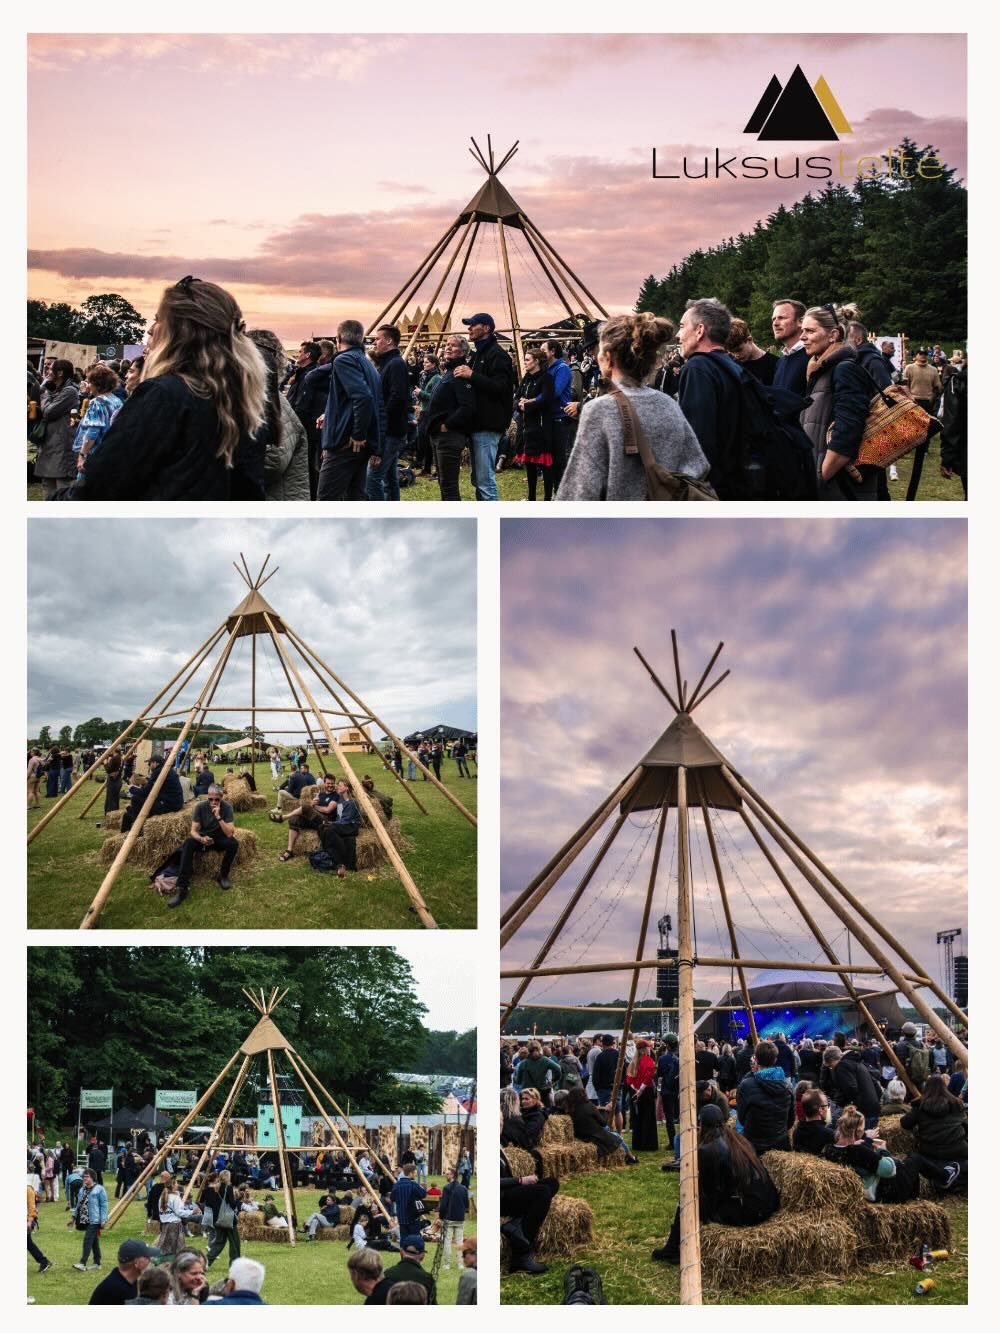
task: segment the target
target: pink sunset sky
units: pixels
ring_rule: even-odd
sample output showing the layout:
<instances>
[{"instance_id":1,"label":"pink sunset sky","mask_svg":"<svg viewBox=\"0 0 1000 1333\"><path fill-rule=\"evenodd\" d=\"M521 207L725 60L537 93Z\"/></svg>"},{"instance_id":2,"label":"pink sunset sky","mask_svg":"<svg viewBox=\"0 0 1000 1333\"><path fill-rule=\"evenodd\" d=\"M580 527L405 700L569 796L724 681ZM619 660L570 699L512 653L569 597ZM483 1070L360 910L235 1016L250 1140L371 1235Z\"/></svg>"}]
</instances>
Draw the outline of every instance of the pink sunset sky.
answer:
<instances>
[{"instance_id":1,"label":"pink sunset sky","mask_svg":"<svg viewBox=\"0 0 1000 1333\"><path fill-rule=\"evenodd\" d=\"M963 179L966 171L966 41L964 35L382 35L52 34L29 38L28 296L77 304L93 293L118 291L149 318L162 287L189 272L232 289L250 323L270 326L288 341L329 330L343 317L374 318L482 183L483 173L467 152L469 134L503 152L517 138L521 148L500 179L610 312L631 309L644 276L663 273L693 248L717 243L807 192L804 181L666 181L650 176L653 145L662 170L705 151L783 157L843 149L850 159L894 147L904 135L935 146ZM853 129L839 144L761 144L741 131L773 73L784 83L799 62L811 84L824 74ZM482 306L507 324L492 228L481 230L461 315ZM526 245L513 234L511 261L521 322L560 315ZM75 147L99 129L107 136L108 170L89 170Z\"/></svg>"}]
</instances>

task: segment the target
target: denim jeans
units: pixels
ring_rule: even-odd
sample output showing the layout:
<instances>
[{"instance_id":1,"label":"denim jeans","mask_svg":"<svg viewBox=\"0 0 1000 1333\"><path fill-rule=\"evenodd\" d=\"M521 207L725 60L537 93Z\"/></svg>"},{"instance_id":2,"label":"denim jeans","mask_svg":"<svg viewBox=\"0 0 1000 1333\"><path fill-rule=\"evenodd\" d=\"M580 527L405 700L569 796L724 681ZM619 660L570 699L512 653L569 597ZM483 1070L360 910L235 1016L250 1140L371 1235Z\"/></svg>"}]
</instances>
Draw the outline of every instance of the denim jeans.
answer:
<instances>
[{"instance_id":1,"label":"denim jeans","mask_svg":"<svg viewBox=\"0 0 1000 1333\"><path fill-rule=\"evenodd\" d=\"M497 450L501 436L501 432L491 431L474 431L471 436L472 470L477 501L498 501L498 494L495 476L495 467Z\"/></svg>"},{"instance_id":2,"label":"denim jeans","mask_svg":"<svg viewBox=\"0 0 1000 1333\"><path fill-rule=\"evenodd\" d=\"M400 500L397 465L403 441L397 437L386 437L382 443L379 467L369 469L366 483L367 499L375 501L384 500L395 501Z\"/></svg>"}]
</instances>

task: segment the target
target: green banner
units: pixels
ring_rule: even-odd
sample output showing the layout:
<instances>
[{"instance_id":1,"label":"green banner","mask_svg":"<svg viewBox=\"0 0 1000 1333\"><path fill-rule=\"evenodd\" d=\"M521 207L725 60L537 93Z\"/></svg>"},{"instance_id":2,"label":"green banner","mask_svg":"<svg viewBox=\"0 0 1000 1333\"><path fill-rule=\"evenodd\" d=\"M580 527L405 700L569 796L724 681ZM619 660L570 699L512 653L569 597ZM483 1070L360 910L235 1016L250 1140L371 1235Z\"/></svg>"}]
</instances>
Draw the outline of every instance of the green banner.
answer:
<instances>
[{"instance_id":1,"label":"green banner","mask_svg":"<svg viewBox=\"0 0 1000 1333\"><path fill-rule=\"evenodd\" d=\"M154 1106L158 1110L192 1110L197 1103L197 1095L195 1090L156 1090Z\"/></svg>"},{"instance_id":2,"label":"green banner","mask_svg":"<svg viewBox=\"0 0 1000 1333\"><path fill-rule=\"evenodd\" d=\"M80 1110L103 1109L111 1109L113 1105L113 1089L81 1089L80 1098Z\"/></svg>"}]
</instances>

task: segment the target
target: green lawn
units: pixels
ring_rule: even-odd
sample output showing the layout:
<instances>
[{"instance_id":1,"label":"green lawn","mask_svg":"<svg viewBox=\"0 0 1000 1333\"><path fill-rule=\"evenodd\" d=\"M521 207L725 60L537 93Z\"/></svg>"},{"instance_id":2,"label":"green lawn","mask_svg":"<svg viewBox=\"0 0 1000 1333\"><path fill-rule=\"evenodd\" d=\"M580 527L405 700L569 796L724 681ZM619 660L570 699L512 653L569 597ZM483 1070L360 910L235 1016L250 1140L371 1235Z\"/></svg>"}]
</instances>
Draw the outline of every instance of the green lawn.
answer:
<instances>
[{"instance_id":1,"label":"green lawn","mask_svg":"<svg viewBox=\"0 0 1000 1333\"><path fill-rule=\"evenodd\" d=\"M111 1271L119 1243L133 1235L154 1245L156 1237L144 1234L144 1202L133 1202L120 1222L102 1237L103 1261L101 1272L79 1272L70 1266L80 1260L81 1234L66 1228L65 1200L39 1205L39 1230L34 1233L34 1241L55 1267L41 1276L32 1260L28 1258L28 1295L41 1305L85 1305L97 1283ZM318 1305L323 1304L361 1305L363 1300L350 1283L346 1268L347 1242L308 1242L304 1238L293 1248L286 1243L242 1242L242 1254L266 1265L263 1297L268 1304ZM438 1304L454 1305L458 1283L458 1271L441 1269L438 1280ZM319 1190L298 1188L294 1193L300 1227L318 1204ZM223 1252L209 1272L209 1283L227 1275L227 1251ZM431 1273L436 1246L428 1244L424 1266ZM104 1183L113 1207L114 1174L105 1174ZM466 1223L466 1235L476 1235L476 1219L470 1216ZM195 1248L207 1249L206 1241L196 1238L191 1243ZM387 1267L396 1260L391 1254L383 1255ZM430 1177L440 1185L444 1179Z\"/></svg>"},{"instance_id":2,"label":"green lawn","mask_svg":"<svg viewBox=\"0 0 1000 1333\"><path fill-rule=\"evenodd\" d=\"M589 1173L560 1181L564 1193L587 1200L594 1209L596 1244L568 1259L551 1261L548 1273L535 1277L516 1275L501 1278L501 1301L506 1304L562 1304L564 1274L573 1261L596 1268L602 1278L605 1297L609 1304L650 1305L679 1303L679 1268L649 1259L651 1251L664 1243L678 1200L679 1174L659 1171L666 1152L642 1155L639 1167ZM896 1261L870 1269L860 1276L803 1284L761 1286L738 1292L704 1292L705 1304L927 1304L913 1289L920 1275L905 1262ZM954 1232L952 1258L934 1267L934 1304L954 1305L967 1303L967 1204L964 1197L945 1197Z\"/></svg>"},{"instance_id":3,"label":"green lawn","mask_svg":"<svg viewBox=\"0 0 1000 1333\"><path fill-rule=\"evenodd\" d=\"M194 880L189 898L177 909L166 909L147 880L149 871L126 866L113 886L99 923L106 928L184 930L195 928L420 928L404 887L396 875L361 870L342 879L312 870L305 855L283 865L277 859L287 842L287 829L257 812L236 814L238 825L256 831L261 857L251 869L234 872L232 889L224 894L212 880ZM476 926L477 831L430 782L418 777L413 789L429 812L425 817L374 756L353 754L348 757L355 772L372 774L380 791L391 796L404 834L413 846L401 856L440 927L470 929ZM84 821L76 817L96 788L89 781L28 848L28 927L36 929L77 928L107 869L97 859L106 831L95 826L102 816L102 798ZM441 780L475 815L478 783L458 776L455 761L444 759ZM266 764L257 765L258 790L270 796L273 784ZM44 810L29 812L29 826L44 814Z\"/></svg>"}]
</instances>

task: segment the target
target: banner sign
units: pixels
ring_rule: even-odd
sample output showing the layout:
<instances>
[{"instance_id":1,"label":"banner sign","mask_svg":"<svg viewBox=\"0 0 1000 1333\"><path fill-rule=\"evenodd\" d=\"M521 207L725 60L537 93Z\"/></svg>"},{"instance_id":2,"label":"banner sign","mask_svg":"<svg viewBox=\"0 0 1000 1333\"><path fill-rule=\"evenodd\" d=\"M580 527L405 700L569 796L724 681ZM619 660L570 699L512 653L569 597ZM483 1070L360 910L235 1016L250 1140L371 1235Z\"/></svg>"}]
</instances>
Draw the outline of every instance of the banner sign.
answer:
<instances>
[{"instance_id":1,"label":"banner sign","mask_svg":"<svg viewBox=\"0 0 1000 1333\"><path fill-rule=\"evenodd\" d=\"M198 1101L196 1091L174 1090L156 1090L154 1106L158 1110L192 1110Z\"/></svg>"},{"instance_id":2,"label":"banner sign","mask_svg":"<svg viewBox=\"0 0 1000 1333\"><path fill-rule=\"evenodd\" d=\"M113 1089L81 1089L80 1096L80 1110L103 1109L111 1109L113 1105Z\"/></svg>"}]
</instances>

